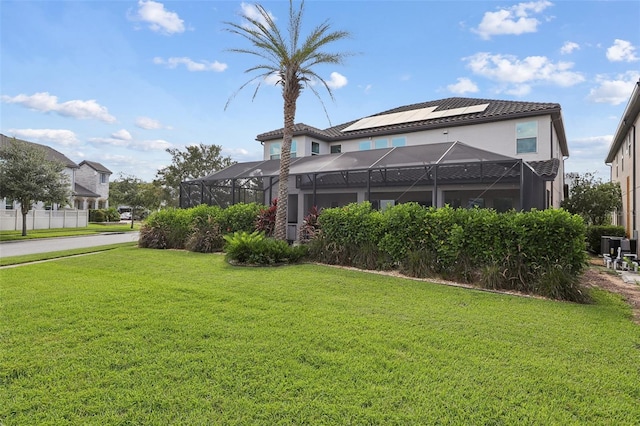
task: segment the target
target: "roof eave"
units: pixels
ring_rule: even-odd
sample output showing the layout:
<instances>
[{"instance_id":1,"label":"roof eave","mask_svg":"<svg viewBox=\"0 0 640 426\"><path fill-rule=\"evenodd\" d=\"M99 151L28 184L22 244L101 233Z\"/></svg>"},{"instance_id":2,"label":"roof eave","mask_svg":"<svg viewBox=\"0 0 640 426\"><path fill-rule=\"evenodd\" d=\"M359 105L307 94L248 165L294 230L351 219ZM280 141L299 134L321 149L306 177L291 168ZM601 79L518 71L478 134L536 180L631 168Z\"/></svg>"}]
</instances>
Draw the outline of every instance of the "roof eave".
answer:
<instances>
[{"instance_id":1,"label":"roof eave","mask_svg":"<svg viewBox=\"0 0 640 426\"><path fill-rule=\"evenodd\" d=\"M607 156L605 160L605 164L611 164L620 148L627 133L640 113L640 78L635 86L628 103L618 125Z\"/></svg>"}]
</instances>

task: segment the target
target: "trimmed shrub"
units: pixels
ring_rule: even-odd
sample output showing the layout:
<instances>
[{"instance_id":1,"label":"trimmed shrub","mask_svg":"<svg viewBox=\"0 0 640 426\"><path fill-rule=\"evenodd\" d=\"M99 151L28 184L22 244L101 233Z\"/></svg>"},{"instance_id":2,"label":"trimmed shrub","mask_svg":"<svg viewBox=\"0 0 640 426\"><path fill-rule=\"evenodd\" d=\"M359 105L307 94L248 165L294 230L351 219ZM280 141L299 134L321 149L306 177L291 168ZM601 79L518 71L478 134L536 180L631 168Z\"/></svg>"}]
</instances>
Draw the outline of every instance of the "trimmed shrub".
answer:
<instances>
[{"instance_id":1,"label":"trimmed shrub","mask_svg":"<svg viewBox=\"0 0 640 426\"><path fill-rule=\"evenodd\" d=\"M115 208L110 208L108 209L89 209L89 222L103 223L104 222L120 222L120 216L118 212Z\"/></svg>"},{"instance_id":2,"label":"trimmed shrub","mask_svg":"<svg viewBox=\"0 0 640 426\"><path fill-rule=\"evenodd\" d=\"M106 215L103 209L93 209L89 211L89 222L94 222L99 223L106 222Z\"/></svg>"},{"instance_id":3,"label":"trimmed shrub","mask_svg":"<svg viewBox=\"0 0 640 426\"><path fill-rule=\"evenodd\" d=\"M192 232L187 239L185 244L185 248L190 251L205 253L220 252L224 245L224 239L219 225L215 217L209 216L206 220L201 217L196 217L194 220L195 223L193 227Z\"/></svg>"},{"instance_id":4,"label":"trimmed shrub","mask_svg":"<svg viewBox=\"0 0 640 426\"><path fill-rule=\"evenodd\" d=\"M626 233L625 228L621 226L605 225L607 226L600 226L590 225L592 226L587 226L586 235L587 248L590 252L598 254L602 253L601 242L601 237L604 236L625 237Z\"/></svg>"},{"instance_id":5,"label":"trimmed shrub","mask_svg":"<svg viewBox=\"0 0 640 426\"><path fill-rule=\"evenodd\" d=\"M152 213L147 219L140 230L139 246L145 248L170 249L183 249L187 239L191 232L191 227L194 211L199 212L198 207L191 209L178 209L174 208L162 210Z\"/></svg>"},{"instance_id":6,"label":"trimmed shrub","mask_svg":"<svg viewBox=\"0 0 640 426\"><path fill-rule=\"evenodd\" d=\"M243 232L252 232L256 230L255 223L259 212L266 206L256 203L239 203L221 210L220 221L221 230L225 233Z\"/></svg>"},{"instance_id":7,"label":"trimmed shrub","mask_svg":"<svg viewBox=\"0 0 640 426\"><path fill-rule=\"evenodd\" d=\"M379 211L373 210L369 202L363 203L353 203L343 207L325 209L318 219L322 232L322 238L319 240L327 245L323 247L315 247L313 251L322 253L322 257L327 257L335 259L337 264L360 267L367 269L374 269L386 263L379 260L387 255L377 247L385 232L385 220Z\"/></svg>"},{"instance_id":8,"label":"trimmed shrub","mask_svg":"<svg viewBox=\"0 0 640 426\"><path fill-rule=\"evenodd\" d=\"M402 273L417 277L429 277L438 276L465 282L478 282L482 287L506 289L572 300L581 300L582 291L570 277L579 277L586 267L585 236L586 229L582 218L560 209L539 211L498 213L487 209L426 208L414 203L399 204L382 213L372 211L368 203L323 210L318 220L321 229L309 245L312 258L323 263L349 265L371 269L396 265ZM372 244L376 245L377 251L372 249Z\"/></svg>"}]
</instances>

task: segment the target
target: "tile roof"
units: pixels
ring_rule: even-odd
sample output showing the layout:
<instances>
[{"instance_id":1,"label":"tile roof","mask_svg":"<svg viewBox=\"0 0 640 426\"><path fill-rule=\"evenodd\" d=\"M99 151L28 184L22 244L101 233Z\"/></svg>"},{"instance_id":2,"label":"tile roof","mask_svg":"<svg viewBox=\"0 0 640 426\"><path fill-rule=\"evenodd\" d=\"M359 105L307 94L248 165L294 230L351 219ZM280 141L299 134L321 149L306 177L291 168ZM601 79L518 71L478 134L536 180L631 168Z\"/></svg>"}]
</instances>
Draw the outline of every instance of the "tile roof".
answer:
<instances>
[{"instance_id":1,"label":"tile roof","mask_svg":"<svg viewBox=\"0 0 640 426\"><path fill-rule=\"evenodd\" d=\"M378 127L361 129L346 132L342 131L361 119L358 119L322 130L302 123L296 124L294 130L294 136L309 135L328 142L362 138L377 135L412 132L440 128L466 125L547 114L552 116L564 155L568 155L568 148L561 113L561 106L557 103L548 103L453 97L443 99L408 105L395 108L369 116L370 117L414 110L437 106L436 111L440 111L485 104L490 104L484 111L474 113L450 116L419 121L391 124ZM283 134L283 128L259 134L256 139L262 142L282 138Z\"/></svg>"},{"instance_id":2,"label":"tile roof","mask_svg":"<svg viewBox=\"0 0 640 426\"><path fill-rule=\"evenodd\" d=\"M556 158L548 160L540 161L528 161L527 163L534 169L537 174L543 178L543 180L554 180L558 173L560 164L560 160Z\"/></svg>"},{"instance_id":3,"label":"tile roof","mask_svg":"<svg viewBox=\"0 0 640 426\"><path fill-rule=\"evenodd\" d=\"M84 160L78 165L81 166L84 164L88 165L90 167L99 172L104 173L112 174L112 172L100 163L91 161Z\"/></svg>"},{"instance_id":4,"label":"tile roof","mask_svg":"<svg viewBox=\"0 0 640 426\"><path fill-rule=\"evenodd\" d=\"M54 161L58 161L64 164L66 167L74 169L79 167L78 165L63 154L56 150L48 146L35 143L10 137L0 134L0 147L4 147L9 145L13 139L18 141L39 147L45 150L48 159Z\"/></svg>"}]
</instances>

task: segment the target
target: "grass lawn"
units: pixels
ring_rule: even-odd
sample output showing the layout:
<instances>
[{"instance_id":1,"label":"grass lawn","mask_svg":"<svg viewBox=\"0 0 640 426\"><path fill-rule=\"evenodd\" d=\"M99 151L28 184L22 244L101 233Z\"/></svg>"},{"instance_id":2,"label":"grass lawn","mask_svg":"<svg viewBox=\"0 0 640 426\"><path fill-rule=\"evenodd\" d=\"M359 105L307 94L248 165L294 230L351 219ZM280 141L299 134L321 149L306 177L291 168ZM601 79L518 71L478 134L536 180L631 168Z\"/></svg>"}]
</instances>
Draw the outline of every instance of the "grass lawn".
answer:
<instances>
[{"instance_id":1,"label":"grass lawn","mask_svg":"<svg viewBox=\"0 0 640 426\"><path fill-rule=\"evenodd\" d=\"M57 228L53 229L27 230L27 236L23 237L20 231L0 231L0 241L9 241L42 238L62 237L86 235L96 234L108 232L127 232L132 231L131 227L131 223L117 222L119 223L103 223L105 224L91 223L87 227L75 228ZM134 223L133 231L140 230L140 223Z\"/></svg>"},{"instance_id":2,"label":"grass lawn","mask_svg":"<svg viewBox=\"0 0 640 426\"><path fill-rule=\"evenodd\" d=\"M0 423L5 425L124 424L166 425L327 424L442 424L637 425L640 418L640 328L630 321L630 310L618 297L599 291L594 305L582 305L495 294L316 265L302 265L274 268L244 268L227 265L222 256L122 247L100 254L0 270Z\"/></svg>"}]
</instances>

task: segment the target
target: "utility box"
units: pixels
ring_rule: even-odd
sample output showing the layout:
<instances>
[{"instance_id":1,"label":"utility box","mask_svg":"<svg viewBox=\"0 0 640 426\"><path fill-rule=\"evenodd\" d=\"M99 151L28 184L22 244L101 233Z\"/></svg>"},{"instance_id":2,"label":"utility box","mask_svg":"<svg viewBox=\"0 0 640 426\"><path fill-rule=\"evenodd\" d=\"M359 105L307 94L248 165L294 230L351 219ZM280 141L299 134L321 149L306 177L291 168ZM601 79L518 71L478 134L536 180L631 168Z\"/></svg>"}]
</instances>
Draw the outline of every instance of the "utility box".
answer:
<instances>
[{"instance_id":1,"label":"utility box","mask_svg":"<svg viewBox=\"0 0 640 426\"><path fill-rule=\"evenodd\" d=\"M606 254L616 258L617 255L617 250L621 245L621 240L625 237L605 236L601 236L601 254L604 255Z\"/></svg>"}]
</instances>

